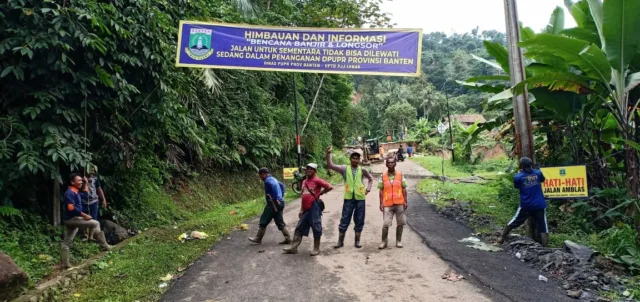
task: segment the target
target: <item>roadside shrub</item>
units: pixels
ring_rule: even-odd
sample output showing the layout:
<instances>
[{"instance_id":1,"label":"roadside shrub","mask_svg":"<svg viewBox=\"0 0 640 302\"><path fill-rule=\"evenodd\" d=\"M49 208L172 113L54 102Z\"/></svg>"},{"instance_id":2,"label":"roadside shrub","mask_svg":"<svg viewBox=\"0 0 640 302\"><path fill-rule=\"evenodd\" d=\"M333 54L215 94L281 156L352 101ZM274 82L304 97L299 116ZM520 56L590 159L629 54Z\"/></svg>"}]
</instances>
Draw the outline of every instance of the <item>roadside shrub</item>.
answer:
<instances>
[{"instance_id":1,"label":"roadside shrub","mask_svg":"<svg viewBox=\"0 0 640 302\"><path fill-rule=\"evenodd\" d=\"M421 149L423 153L429 154L433 154L437 152L442 150L443 146L440 141L440 137L431 137L424 140L420 143L420 149Z\"/></svg>"},{"instance_id":2,"label":"roadside shrub","mask_svg":"<svg viewBox=\"0 0 640 302\"><path fill-rule=\"evenodd\" d=\"M627 267L631 272L635 273L640 272L640 251L638 239L638 235L634 229L630 225L619 223L618 225L600 233L596 244L598 249L603 253L607 255L614 261Z\"/></svg>"}]
</instances>

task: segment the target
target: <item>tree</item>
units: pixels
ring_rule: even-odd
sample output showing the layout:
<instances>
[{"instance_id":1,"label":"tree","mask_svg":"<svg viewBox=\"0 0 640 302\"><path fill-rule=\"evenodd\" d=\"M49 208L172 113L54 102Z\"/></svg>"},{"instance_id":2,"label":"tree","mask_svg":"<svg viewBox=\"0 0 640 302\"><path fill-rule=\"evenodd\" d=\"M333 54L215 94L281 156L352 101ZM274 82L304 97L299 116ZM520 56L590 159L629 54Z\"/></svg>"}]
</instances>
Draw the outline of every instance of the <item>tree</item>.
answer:
<instances>
[{"instance_id":1,"label":"tree","mask_svg":"<svg viewBox=\"0 0 640 302\"><path fill-rule=\"evenodd\" d=\"M0 205L8 204L43 212L59 205L50 206L53 183L59 184L71 171L79 171L91 162L101 167L100 171L111 192L114 208L126 208L136 204L143 193L140 188L159 187L173 178L207 171L244 169L265 165L289 165L295 161L293 98L297 93L301 116L306 116L317 93L317 104L310 117L303 141L307 157L319 156L326 145L345 141L353 77L346 75L326 75L322 88L318 90L321 75L307 74L298 77L297 91L293 89L291 73L176 68L174 61L178 21L183 19L255 24L333 27L387 26L388 16L378 10L377 0L291 1L270 1L268 11L264 2L213 0L125 1L57 1L11 0L0 3L0 165ZM257 14L251 15L239 9L237 4L257 3Z\"/></svg>"},{"instance_id":2,"label":"tree","mask_svg":"<svg viewBox=\"0 0 640 302\"><path fill-rule=\"evenodd\" d=\"M348 118L349 122L347 128L347 137L357 137L362 136L366 134L370 131L370 126L368 122L369 119L367 110L363 106L351 104L349 107L349 111Z\"/></svg>"},{"instance_id":3,"label":"tree","mask_svg":"<svg viewBox=\"0 0 640 302\"><path fill-rule=\"evenodd\" d=\"M416 121L417 117L416 109L406 102L390 105L385 111L384 118L384 129L389 130L394 129L398 129L402 131L409 125L413 125Z\"/></svg>"}]
</instances>

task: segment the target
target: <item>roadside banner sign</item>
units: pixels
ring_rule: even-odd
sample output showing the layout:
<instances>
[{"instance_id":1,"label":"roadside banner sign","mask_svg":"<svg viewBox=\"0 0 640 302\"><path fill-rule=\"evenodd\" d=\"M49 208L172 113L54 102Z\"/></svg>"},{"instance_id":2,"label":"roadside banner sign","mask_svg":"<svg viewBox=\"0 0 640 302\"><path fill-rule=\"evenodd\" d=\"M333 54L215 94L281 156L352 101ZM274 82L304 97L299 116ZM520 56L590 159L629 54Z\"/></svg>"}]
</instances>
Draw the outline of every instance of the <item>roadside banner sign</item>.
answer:
<instances>
[{"instance_id":1,"label":"roadside banner sign","mask_svg":"<svg viewBox=\"0 0 640 302\"><path fill-rule=\"evenodd\" d=\"M422 29L412 29L308 28L257 26L208 22L180 21L176 59L176 66L187 67L280 71L318 73L357 74L395 76L419 76L421 63Z\"/></svg>"},{"instance_id":2,"label":"roadside banner sign","mask_svg":"<svg viewBox=\"0 0 640 302\"><path fill-rule=\"evenodd\" d=\"M544 175L545 181L542 186L545 198L554 199L583 198L588 198L589 196L587 181L587 170L585 165L578 166L545 167L540 169Z\"/></svg>"},{"instance_id":3,"label":"roadside banner sign","mask_svg":"<svg viewBox=\"0 0 640 302\"><path fill-rule=\"evenodd\" d=\"M294 173L299 169L295 168L284 168L283 171L283 177L285 180L289 180L294 179Z\"/></svg>"}]
</instances>

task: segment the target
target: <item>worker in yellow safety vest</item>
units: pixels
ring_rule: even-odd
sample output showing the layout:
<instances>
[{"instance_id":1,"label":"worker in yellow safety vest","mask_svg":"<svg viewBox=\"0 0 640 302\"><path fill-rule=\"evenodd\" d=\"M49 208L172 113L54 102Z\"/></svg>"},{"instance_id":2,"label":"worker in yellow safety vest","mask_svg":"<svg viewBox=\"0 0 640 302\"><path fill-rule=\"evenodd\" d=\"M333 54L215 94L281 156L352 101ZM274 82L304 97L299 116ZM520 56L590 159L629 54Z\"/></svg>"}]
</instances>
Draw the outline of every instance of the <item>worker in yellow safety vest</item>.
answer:
<instances>
[{"instance_id":1,"label":"worker in yellow safety vest","mask_svg":"<svg viewBox=\"0 0 640 302\"><path fill-rule=\"evenodd\" d=\"M407 192L406 190L407 184L405 179L401 172L395 170L396 164L396 159L390 156L386 161L387 171L383 173L378 183L380 204L380 209L383 213L382 243L379 245L379 249L385 249L387 246L388 231L392 224L394 215L396 218L397 225L396 232L396 247L403 248L401 241L403 231L403 227L406 223L405 212L407 208Z\"/></svg>"},{"instance_id":2,"label":"worker in yellow safety vest","mask_svg":"<svg viewBox=\"0 0 640 302\"><path fill-rule=\"evenodd\" d=\"M364 169L360 166L360 154L357 152L352 152L349 157L350 161L350 165L335 165L332 161L332 148L330 145L326 150L327 168L340 173L343 177L345 182L344 201L342 212L342 216L339 225L339 238L337 243L333 248L340 248L344 246L344 237L353 217L355 236L354 245L357 249L363 247L360 243L361 233L364 227L365 221L365 203L366 195L370 192L373 182L373 178L368 170ZM364 179L369 180L365 188Z\"/></svg>"}]
</instances>

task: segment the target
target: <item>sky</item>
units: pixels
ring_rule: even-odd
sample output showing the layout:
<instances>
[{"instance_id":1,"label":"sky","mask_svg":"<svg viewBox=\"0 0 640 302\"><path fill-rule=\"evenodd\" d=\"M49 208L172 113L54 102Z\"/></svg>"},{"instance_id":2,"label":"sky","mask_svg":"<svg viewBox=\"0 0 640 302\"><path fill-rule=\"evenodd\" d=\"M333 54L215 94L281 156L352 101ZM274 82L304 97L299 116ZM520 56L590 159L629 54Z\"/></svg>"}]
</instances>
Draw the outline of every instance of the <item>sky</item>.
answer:
<instances>
[{"instance_id":1,"label":"sky","mask_svg":"<svg viewBox=\"0 0 640 302\"><path fill-rule=\"evenodd\" d=\"M383 3L382 10L391 14L392 23L396 23L395 28L422 28L425 33L440 31L448 34L469 32L479 26L479 32L486 30L496 30L505 33L504 0L394 0ZM564 0L518 0L517 5L520 20L524 26L529 27L538 32L547 25L552 12L558 5L565 10L565 28L575 27L575 22L564 6Z\"/></svg>"}]
</instances>

